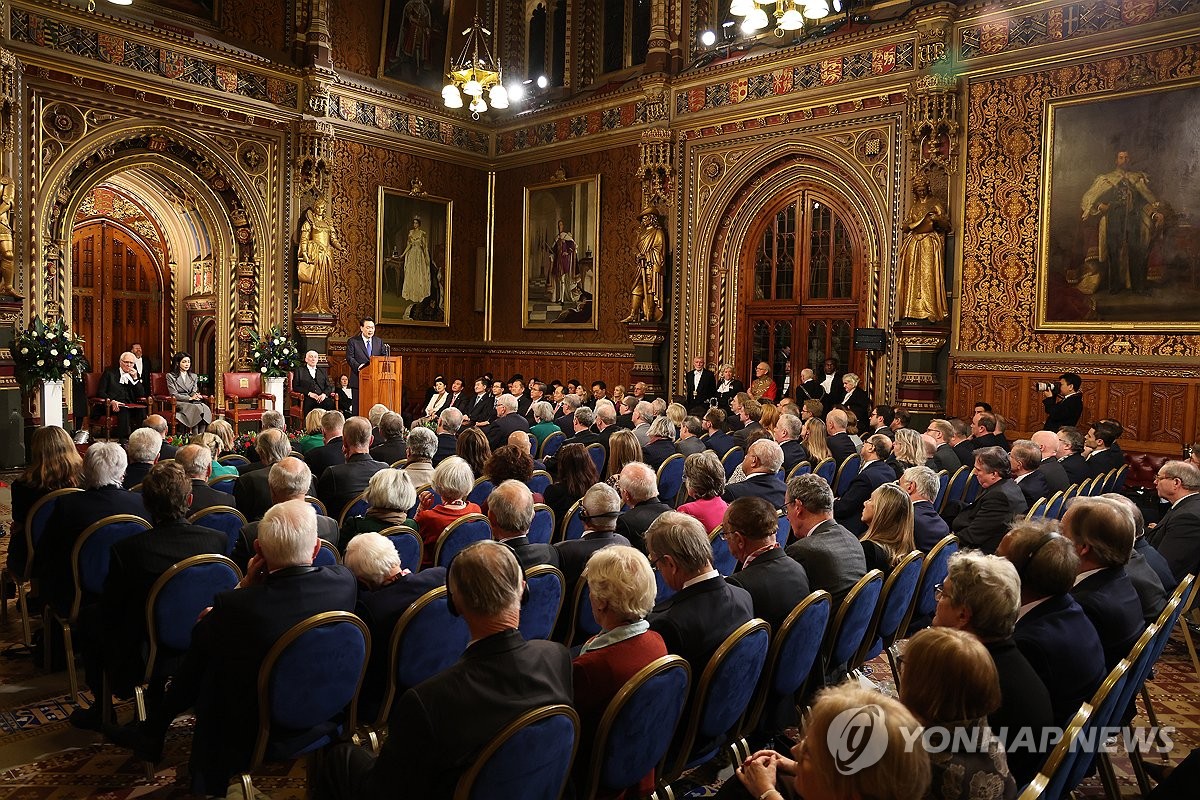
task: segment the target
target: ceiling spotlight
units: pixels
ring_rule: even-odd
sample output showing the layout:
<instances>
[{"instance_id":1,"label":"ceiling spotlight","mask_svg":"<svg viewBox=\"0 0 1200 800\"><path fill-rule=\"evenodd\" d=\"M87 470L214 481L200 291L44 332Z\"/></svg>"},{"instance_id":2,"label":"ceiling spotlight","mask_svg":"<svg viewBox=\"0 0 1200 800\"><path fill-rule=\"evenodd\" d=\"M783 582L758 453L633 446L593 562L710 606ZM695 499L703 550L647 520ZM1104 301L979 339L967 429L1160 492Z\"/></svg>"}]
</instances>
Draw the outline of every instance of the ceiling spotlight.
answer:
<instances>
[{"instance_id":1,"label":"ceiling spotlight","mask_svg":"<svg viewBox=\"0 0 1200 800\"><path fill-rule=\"evenodd\" d=\"M549 82L548 78L544 75L539 75L536 80L537 86L541 89L545 89L549 86Z\"/></svg>"},{"instance_id":2,"label":"ceiling spotlight","mask_svg":"<svg viewBox=\"0 0 1200 800\"><path fill-rule=\"evenodd\" d=\"M711 47L716 42L716 35L714 31L710 30L704 30L700 36L700 42L705 47Z\"/></svg>"}]
</instances>

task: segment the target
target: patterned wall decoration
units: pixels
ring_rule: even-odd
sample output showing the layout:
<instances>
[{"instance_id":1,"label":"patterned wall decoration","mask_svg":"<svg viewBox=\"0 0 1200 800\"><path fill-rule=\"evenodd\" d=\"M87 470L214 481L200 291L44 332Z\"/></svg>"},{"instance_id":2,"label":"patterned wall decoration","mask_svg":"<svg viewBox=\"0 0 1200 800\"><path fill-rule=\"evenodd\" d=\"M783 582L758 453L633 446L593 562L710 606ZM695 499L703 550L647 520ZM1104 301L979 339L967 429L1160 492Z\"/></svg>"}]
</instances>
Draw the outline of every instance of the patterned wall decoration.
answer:
<instances>
[{"instance_id":1,"label":"patterned wall decoration","mask_svg":"<svg viewBox=\"0 0 1200 800\"><path fill-rule=\"evenodd\" d=\"M706 110L833 86L841 86L886 75L910 71L914 68L914 43L901 42L825 59L821 59L751 75L744 75L721 82L693 87L675 94L675 116L679 117Z\"/></svg>"},{"instance_id":2,"label":"patterned wall decoration","mask_svg":"<svg viewBox=\"0 0 1200 800\"><path fill-rule=\"evenodd\" d=\"M219 7L221 30L233 40L247 43L276 52L285 52L288 46L287 35L287 12L288 0L221 0Z\"/></svg>"},{"instance_id":3,"label":"patterned wall decoration","mask_svg":"<svg viewBox=\"0 0 1200 800\"><path fill-rule=\"evenodd\" d=\"M411 111L397 110L380 103L366 102L350 96L331 93L329 99L329 115L334 118L404 135L413 138L479 154L487 154L489 150L489 136L482 131L469 129L452 122L436 120Z\"/></svg>"},{"instance_id":4,"label":"patterned wall decoration","mask_svg":"<svg viewBox=\"0 0 1200 800\"><path fill-rule=\"evenodd\" d=\"M380 30L383 20L384 6L376 0L336 0L328 19L333 47L333 60L335 69L374 77L379 63Z\"/></svg>"},{"instance_id":5,"label":"patterned wall decoration","mask_svg":"<svg viewBox=\"0 0 1200 800\"><path fill-rule=\"evenodd\" d=\"M1200 9L1200 0L1093 0L1034 10L1023 14L1013 14L961 28L958 60L963 61L1048 44L1086 37L1109 31L1177 17Z\"/></svg>"},{"instance_id":6,"label":"patterned wall decoration","mask_svg":"<svg viewBox=\"0 0 1200 800\"><path fill-rule=\"evenodd\" d=\"M498 138L498 153L503 154L523 151L536 147L560 142L649 122L648 103L644 100L635 100L601 109L596 109L572 116L556 119L501 133Z\"/></svg>"},{"instance_id":7,"label":"patterned wall decoration","mask_svg":"<svg viewBox=\"0 0 1200 800\"><path fill-rule=\"evenodd\" d=\"M11 38L16 41L184 83L271 103L291 109L298 109L299 82L275 77L249 69L179 52L171 46L153 44L54 19L18 8L12 8L10 22Z\"/></svg>"},{"instance_id":8,"label":"patterned wall decoration","mask_svg":"<svg viewBox=\"0 0 1200 800\"><path fill-rule=\"evenodd\" d=\"M496 216L496 272L494 284L494 339L504 342L540 342L546 345L565 344L598 344L629 345L625 326L616 322L629 312L641 196L638 174L640 150L637 144L622 147L500 172L497 179ZM521 330L521 287L523 186L550 182L558 169L562 169L568 178L598 173L602 175L600 190L600 247L598 255L603 282L598 291L599 331L565 330ZM677 243L668 238L668 249L672 254L672 274L678 275Z\"/></svg>"},{"instance_id":9,"label":"patterned wall decoration","mask_svg":"<svg viewBox=\"0 0 1200 800\"><path fill-rule=\"evenodd\" d=\"M76 224L93 217L104 217L116 220L135 232L150 244L163 248L165 238L162 234L156 221L149 217L146 210L110 187L97 187L92 190L84 200L76 213ZM150 254L155 256L159 253L151 247Z\"/></svg>"},{"instance_id":10,"label":"patterned wall decoration","mask_svg":"<svg viewBox=\"0 0 1200 800\"><path fill-rule=\"evenodd\" d=\"M1042 132L1047 101L1166 83L1200 75L1200 46L1190 45L1016 76L971 82L968 91L969 140L967 146L960 321L956 347L960 352L1122 354L1131 357L1194 356L1200 347L1200 335L1165 334L1141 330L1096 332L1035 332L1037 255L1043 152Z\"/></svg>"},{"instance_id":11,"label":"patterned wall decoration","mask_svg":"<svg viewBox=\"0 0 1200 800\"><path fill-rule=\"evenodd\" d=\"M333 338L338 340L357 330L359 316L375 309L376 267L377 205L379 186L407 189L418 176L429 194L454 199L453 239L451 258L454 291L450 299L450 330L439 331L438 337L453 341L481 341L483 337L483 315L474 311L475 266L477 250L485 244L486 202L486 173L405 152L364 144L341 136L332 147L331 183L333 191L330 203L334 223L346 251L338 257L332 296L333 313L338 317ZM428 331L402 326L381 326L382 334L391 342L428 340ZM294 251L296 231L289 249Z\"/></svg>"}]
</instances>

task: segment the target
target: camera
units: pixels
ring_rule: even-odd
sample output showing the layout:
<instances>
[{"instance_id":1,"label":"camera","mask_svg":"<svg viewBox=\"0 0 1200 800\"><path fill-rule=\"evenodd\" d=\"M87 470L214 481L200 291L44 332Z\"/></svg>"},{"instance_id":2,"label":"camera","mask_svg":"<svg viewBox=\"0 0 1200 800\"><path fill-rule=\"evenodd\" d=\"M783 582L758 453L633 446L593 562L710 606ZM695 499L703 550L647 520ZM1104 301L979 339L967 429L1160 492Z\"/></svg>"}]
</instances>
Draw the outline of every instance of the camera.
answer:
<instances>
[{"instance_id":1,"label":"camera","mask_svg":"<svg viewBox=\"0 0 1200 800\"><path fill-rule=\"evenodd\" d=\"M1039 392L1046 392L1048 391L1057 394L1059 390L1059 386L1057 382L1049 382L1039 381L1034 383L1035 390Z\"/></svg>"}]
</instances>

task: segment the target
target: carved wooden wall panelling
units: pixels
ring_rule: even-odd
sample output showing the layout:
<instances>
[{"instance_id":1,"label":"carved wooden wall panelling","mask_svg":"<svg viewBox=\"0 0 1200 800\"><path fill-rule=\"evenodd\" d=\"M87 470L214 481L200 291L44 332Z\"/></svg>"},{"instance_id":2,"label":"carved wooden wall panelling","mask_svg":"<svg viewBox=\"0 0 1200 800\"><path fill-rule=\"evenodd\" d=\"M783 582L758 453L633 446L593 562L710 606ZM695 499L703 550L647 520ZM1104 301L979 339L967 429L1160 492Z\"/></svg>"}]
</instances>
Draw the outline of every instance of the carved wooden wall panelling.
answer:
<instances>
[{"instance_id":1,"label":"carved wooden wall panelling","mask_svg":"<svg viewBox=\"0 0 1200 800\"><path fill-rule=\"evenodd\" d=\"M500 171L497 181L496 214L496 261L494 287L495 308L493 334L496 341L536 341L547 345L566 344L627 343L626 330L617 321L627 314L633 278L641 196L639 176L640 149L637 143L608 150L552 160L519 169ZM570 330L561 332L522 329L521 280L524 187L548 182L561 167L569 179L600 173L600 249L598 254L600 277L597 300L599 331ZM672 260L670 280L678 280L677 244L668 236L668 247Z\"/></svg>"},{"instance_id":2,"label":"carved wooden wall panelling","mask_svg":"<svg viewBox=\"0 0 1200 800\"><path fill-rule=\"evenodd\" d=\"M385 0L333 0L329 20L330 32L333 44L333 60L335 69L375 77L379 63L379 50L382 39L381 27L383 23ZM451 37L452 32L436 32L435 36Z\"/></svg>"},{"instance_id":3,"label":"carved wooden wall panelling","mask_svg":"<svg viewBox=\"0 0 1200 800\"><path fill-rule=\"evenodd\" d=\"M334 339L357 332L360 315L374 312L377 263L377 204L380 185L405 191L418 176L428 194L454 200L452 227L450 329L433 333L430 329L413 326L383 326L381 334L391 341L441 339L451 341L482 341L484 316L474 310L477 249L485 245L486 199L486 173L408 153L340 137L333 146L331 213L346 252L335 257L335 284L331 293L333 310L337 318ZM288 269L295 270L294 246ZM519 215L510 230L520 231Z\"/></svg>"},{"instance_id":4,"label":"carved wooden wall panelling","mask_svg":"<svg viewBox=\"0 0 1200 800\"><path fill-rule=\"evenodd\" d=\"M1099 370L1095 374L1082 372L1084 407L1079 427L1085 432L1088 424L1098 419L1111 418L1121 422L1125 431L1120 441L1124 450L1179 455L1182 445L1200 439L1200 383L1191 370L1179 370L1179 377L1149 376L1138 378L1127 364ZM1033 382L1039 380L1054 381L1070 365L1032 365L1028 371L951 367L952 389L948 414L969 418L977 401L990 401L995 411L1009 420L1007 436L1011 440L1026 437L1034 431L1041 430L1045 417L1041 394L1034 390Z\"/></svg>"},{"instance_id":5,"label":"carved wooden wall panelling","mask_svg":"<svg viewBox=\"0 0 1200 800\"><path fill-rule=\"evenodd\" d=\"M280 53L285 51L289 43L290 35L287 10L290 3L299 3L307 0L223 0L220 4L220 26L224 34L232 40L250 44L257 48ZM337 0L339 6L347 0Z\"/></svg>"}]
</instances>

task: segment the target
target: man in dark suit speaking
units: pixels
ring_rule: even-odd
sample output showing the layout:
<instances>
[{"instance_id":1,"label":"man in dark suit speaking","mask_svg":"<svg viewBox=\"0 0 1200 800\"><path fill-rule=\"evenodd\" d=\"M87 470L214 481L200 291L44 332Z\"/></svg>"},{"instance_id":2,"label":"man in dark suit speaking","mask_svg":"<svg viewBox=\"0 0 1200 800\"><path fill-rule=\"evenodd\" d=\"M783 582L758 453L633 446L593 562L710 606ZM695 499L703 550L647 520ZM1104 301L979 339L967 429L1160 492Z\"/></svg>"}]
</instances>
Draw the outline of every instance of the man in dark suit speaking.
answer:
<instances>
[{"instance_id":1,"label":"man in dark suit speaking","mask_svg":"<svg viewBox=\"0 0 1200 800\"><path fill-rule=\"evenodd\" d=\"M360 334L347 340L347 362L350 367L349 384L355 390L356 398L359 385L359 374L362 369L367 366L373 356L387 356L390 350L389 346L380 339L375 337L375 322L372 317L366 316L360 320Z\"/></svg>"},{"instance_id":2,"label":"man in dark suit speaking","mask_svg":"<svg viewBox=\"0 0 1200 800\"><path fill-rule=\"evenodd\" d=\"M317 779L316 798L347 800L380 800L396 797L399 786L407 798L451 798L465 769L502 728L525 712L545 705L573 703L570 653L560 644L542 640L526 641L517 629L524 578L516 557L508 547L495 541L482 541L466 548L452 561L447 582L454 608L467 623L472 643L455 665L403 693L392 713L389 736L378 758L361 748L346 744L334 748L326 758L327 771Z\"/></svg>"}]
</instances>

